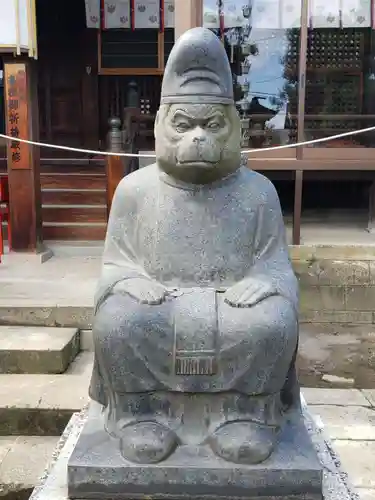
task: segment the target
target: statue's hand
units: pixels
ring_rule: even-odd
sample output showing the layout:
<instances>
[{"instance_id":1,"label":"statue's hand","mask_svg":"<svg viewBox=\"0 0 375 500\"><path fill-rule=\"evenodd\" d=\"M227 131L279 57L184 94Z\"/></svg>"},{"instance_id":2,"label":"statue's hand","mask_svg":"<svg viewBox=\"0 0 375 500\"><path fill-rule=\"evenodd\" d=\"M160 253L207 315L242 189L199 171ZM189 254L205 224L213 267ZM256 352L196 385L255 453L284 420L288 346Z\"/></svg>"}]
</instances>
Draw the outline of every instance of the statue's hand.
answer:
<instances>
[{"instance_id":1,"label":"statue's hand","mask_svg":"<svg viewBox=\"0 0 375 500\"><path fill-rule=\"evenodd\" d=\"M255 279L245 279L227 290L224 296L225 302L234 307L250 307L255 305L268 297L278 294L277 292L271 284Z\"/></svg>"},{"instance_id":2,"label":"statue's hand","mask_svg":"<svg viewBox=\"0 0 375 500\"><path fill-rule=\"evenodd\" d=\"M158 305L164 302L167 293L167 289L156 281L144 278L132 278L117 283L113 289L113 293L127 294L139 302L139 303L151 305Z\"/></svg>"}]
</instances>

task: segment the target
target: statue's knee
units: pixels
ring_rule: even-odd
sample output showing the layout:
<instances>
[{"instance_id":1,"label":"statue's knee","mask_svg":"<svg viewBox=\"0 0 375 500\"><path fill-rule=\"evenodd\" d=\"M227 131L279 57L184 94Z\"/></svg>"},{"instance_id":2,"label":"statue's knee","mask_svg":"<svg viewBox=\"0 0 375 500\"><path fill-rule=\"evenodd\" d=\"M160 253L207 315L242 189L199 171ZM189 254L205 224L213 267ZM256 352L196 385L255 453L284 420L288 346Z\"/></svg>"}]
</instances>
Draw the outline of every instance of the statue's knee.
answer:
<instances>
[{"instance_id":1,"label":"statue's knee","mask_svg":"<svg viewBox=\"0 0 375 500\"><path fill-rule=\"evenodd\" d=\"M168 304L164 303L160 305L148 305L142 304L128 295L118 295L110 295L95 316L93 328L94 334L97 338L120 337L123 339L129 336L135 337L136 336L142 337L146 334L151 332L157 324L161 329L163 326L167 327L169 323L168 320L169 309Z\"/></svg>"},{"instance_id":2,"label":"statue's knee","mask_svg":"<svg viewBox=\"0 0 375 500\"><path fill-rule=\"evenodd\" d=\"M138 324L142 314L140 304L129 296L121 295L110 295L107 299L101 306L94 319L93 330L95 335L100 338L111 336L117 332L129 329L133 324Z\"/></svg>"},{"instance_id":3,"label":"statue's knee","mask_svg":"<svg viewBox=\"0 0 375 500\"><path fill-rule=\"evenodd\" d=\"M279 296L273 296L259 303L254 310L256 313L256 319L258 324L268 328L278 330L286 328L294 332L298 330L298 322L296 310L290 302L286 298Z\"/></svg>"}]
</instances>

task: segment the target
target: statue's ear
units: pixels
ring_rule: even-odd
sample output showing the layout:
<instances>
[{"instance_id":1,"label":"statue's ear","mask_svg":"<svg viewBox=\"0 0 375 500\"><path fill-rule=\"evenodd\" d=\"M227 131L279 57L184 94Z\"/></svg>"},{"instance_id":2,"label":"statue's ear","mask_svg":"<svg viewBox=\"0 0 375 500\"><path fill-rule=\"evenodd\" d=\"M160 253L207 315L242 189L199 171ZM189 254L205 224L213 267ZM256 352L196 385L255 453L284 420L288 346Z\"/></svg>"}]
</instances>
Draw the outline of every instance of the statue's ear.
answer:
<instances>
[{"instance_id":1,"label":"statue's ear","mask_svg":"<svg viewBox=\"0 0 375 500\"><path fill-rule=\"evenodd\" d=\"M156 133L156 129L158 125L160 118L160 108L159 108L156 114L155 120L154 123L154 134Z\"/></svg>"}]
</instances>

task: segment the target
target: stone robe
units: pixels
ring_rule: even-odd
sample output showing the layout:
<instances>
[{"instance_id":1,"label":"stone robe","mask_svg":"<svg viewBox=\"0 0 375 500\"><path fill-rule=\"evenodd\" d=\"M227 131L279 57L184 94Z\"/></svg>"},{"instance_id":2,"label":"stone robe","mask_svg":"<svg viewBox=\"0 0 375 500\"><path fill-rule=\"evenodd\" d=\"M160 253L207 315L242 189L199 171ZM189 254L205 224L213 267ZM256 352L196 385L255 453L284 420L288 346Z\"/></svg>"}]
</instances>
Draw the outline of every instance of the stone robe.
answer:
<instances>
[{"instance_id":1,"label":"stone robe","mask_svg":"<svg viewBox=\"0 0 375 500\"><path fill-rule=\"evenodd\" d=\"M94 326L95 363L90 392L91 397L105 406L112 397L117 400L126 394L160 392L193 392L214 393L235 391L240 394L265 396L261 405L278 405L284 390L284 406L296 402L294 363L298 340L298 285L289 259L284 226L278 196L271 182L261 175L243 167L228 177L209 185L192 186L178 182L164 173L154 164L126 176L118 186L112 205L104 251L102 273L97 292ZM114 294L112 290L116 283L138 277L154 280L177 292L160 305L140 304L128 295ZM235 308L224 302L224 291L247 277L252 277L272 284L278 293L249 308Z\"/></svg>"}]
</instances>

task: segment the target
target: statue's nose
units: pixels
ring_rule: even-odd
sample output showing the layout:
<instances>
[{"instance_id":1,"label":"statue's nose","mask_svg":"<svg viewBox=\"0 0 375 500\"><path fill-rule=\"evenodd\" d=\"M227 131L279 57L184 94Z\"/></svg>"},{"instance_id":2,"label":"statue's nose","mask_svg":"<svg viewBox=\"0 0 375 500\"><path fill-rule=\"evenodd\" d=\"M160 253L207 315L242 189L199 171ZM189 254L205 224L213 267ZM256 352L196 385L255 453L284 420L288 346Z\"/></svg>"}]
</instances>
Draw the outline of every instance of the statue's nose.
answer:
<instances>
[{"instance_id":1,"label":"statue's nose","mask_svg":"<svg viewBox=\"0 0 375 500\"><path fill-rule=\"evenodd\" d=\"M198 137L194 137L193 142L197 144L198 144L202 143L206 141L206 137L204 136L200 136Z\"/></svg>"}]
</instances>

